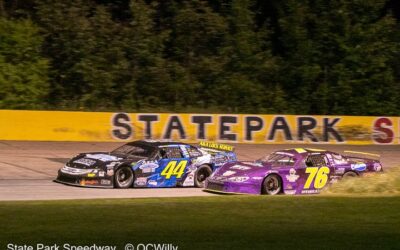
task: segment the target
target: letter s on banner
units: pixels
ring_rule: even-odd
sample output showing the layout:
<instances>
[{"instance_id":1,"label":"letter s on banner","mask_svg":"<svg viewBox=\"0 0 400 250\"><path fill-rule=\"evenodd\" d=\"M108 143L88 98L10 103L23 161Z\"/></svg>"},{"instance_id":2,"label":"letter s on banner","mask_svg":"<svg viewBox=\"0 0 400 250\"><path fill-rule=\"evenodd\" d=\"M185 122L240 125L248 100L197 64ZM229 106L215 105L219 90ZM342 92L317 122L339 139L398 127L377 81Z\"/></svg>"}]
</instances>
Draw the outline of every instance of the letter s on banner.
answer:
<instances>
[{"instance_id":1,"label":"letter s on banner","mask_svg":"<svg viewBox=\"0 0 400 250\"><path fill-rule=\"evenodd\" d=\"M111 130L113 138L121 140L126 140L131 138L133 134L133 129L131 124L131 120L128 114L126 113L117 113L113 115L112 120L113 129Z\"/></svg>"},{"instance_id":2,"label":"letter s on banner","mask_svg":"<svg viewBox=\"0 0 400 250\"><path fill-rule=\"evenodd\" d=\"M373 131L372 138L375 143L384 144L389 144L393 142L394 135L393 128L393 123L391 119L386 117L381 117L377 119L376 119L373 125Z\"/></svg>"}]
</instances>

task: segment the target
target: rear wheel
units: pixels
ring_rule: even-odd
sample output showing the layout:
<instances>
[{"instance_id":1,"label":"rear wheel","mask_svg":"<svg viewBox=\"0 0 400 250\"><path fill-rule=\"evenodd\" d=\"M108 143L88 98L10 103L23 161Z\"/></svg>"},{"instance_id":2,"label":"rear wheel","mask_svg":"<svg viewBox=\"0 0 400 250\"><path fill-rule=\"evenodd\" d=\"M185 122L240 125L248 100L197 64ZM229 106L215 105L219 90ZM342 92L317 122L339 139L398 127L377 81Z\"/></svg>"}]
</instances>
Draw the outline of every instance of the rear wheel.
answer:
<instances>
[{"instance_id":1,"label":"rear wheel","mask_svg":"<svg viewBox=\"0 0 400 250\"><path fill-rule=\"evenodd\" d=\"M134 180L134 175L131 168L129 167L121 167L115 172L114 179L115 183L115 187L120 188L131 188Z\"/></svg>"},{"instance_id":2,"label":"rear wheel","mask_svg":"<svg viewBox=\"0 0 400 250\"><path fill-rule=\"evenodd\" d=\"M356 173L352 171L348 171L350 172L346 172L343 176L343 179L351 178L356 177L358 177L357 173Z\"/></svg>"},{"instance_id":3,"label":"rear wheel","mask_svg":"<svg viewBox=\"0 0 400 250\"><path fill-rule=\"evenodd\" d=\"M205 181L212 173L212 171L210 167L206 165L201 165L196 171L196 172L194 180L194 184L196 188L197 187L203 188L205 185Z\"/></svg>"},{"instance_id":4,"label":"rear wheel","mask_svg":"<svg viewBox=\"0 0 400 250\"><path fill-rule=\"evenodd\" d=\"M275 195L281 192L282 188L282 183L280 178L276 175L268 175L264 180L262 188L262 194Z\"/></svg>"}]
</instances>

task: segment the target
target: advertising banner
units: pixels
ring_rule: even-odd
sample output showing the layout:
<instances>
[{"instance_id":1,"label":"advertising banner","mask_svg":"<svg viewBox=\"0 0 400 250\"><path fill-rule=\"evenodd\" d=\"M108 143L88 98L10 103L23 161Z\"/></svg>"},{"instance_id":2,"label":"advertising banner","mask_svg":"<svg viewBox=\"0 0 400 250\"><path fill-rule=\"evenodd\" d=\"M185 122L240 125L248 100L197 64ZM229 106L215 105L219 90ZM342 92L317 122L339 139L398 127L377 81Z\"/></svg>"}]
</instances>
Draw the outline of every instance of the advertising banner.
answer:
<instances>
[{"instance_id":1,"label":"advertising banner","mask_svg":"<svg viewBox=\"0 0 400 250\"><path fill-rule=\"evenodd\" d=\"M322 144L326 143L335 144L399 144L399 117L342 116L294 115L225 114L184 114L162 113L130 113L45 111L30 111L0 110L0 140L73 141L85 141L104 142L109 141L120 142L144 139L165 140L177 140L192 143L204 140L235 143L270 144Z\"/></svg>"}]
</instances>

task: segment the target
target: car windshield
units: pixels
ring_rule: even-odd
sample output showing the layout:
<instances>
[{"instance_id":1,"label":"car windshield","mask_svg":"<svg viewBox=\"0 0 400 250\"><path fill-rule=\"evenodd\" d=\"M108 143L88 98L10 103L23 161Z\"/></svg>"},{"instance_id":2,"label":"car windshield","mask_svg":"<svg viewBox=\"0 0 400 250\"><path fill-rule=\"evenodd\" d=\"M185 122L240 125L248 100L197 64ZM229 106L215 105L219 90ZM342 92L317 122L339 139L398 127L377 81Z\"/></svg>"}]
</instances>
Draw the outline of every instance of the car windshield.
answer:
<instances>
[{"instance_id":1,"label":"car windshield","mask_svg":"<svg viewBox=\"0 0 400 250\"><path fill-rule=\"evenodd\" d=\"M130 155L134 156L143 157L143 158L152 156L152 153L153 155L155 149L152 147L147 146L143 145L135 144L126 144L112 151L111 153L125 155Z\"/></svg>"},{"instance_id":2,"label":"car windshield","mask_svg":"<svg viewBox=\"0 0 400 250\"><path fill-rule=\"evenodd\" d=\"M280 166L293 166L295 162L295 158L292 156L286 153L278 152L274 152L276 153L272 153L272 154L258 160L257 162L266 163L270 164L273 166L279 167Z\"/></svg>"}]
</instances>

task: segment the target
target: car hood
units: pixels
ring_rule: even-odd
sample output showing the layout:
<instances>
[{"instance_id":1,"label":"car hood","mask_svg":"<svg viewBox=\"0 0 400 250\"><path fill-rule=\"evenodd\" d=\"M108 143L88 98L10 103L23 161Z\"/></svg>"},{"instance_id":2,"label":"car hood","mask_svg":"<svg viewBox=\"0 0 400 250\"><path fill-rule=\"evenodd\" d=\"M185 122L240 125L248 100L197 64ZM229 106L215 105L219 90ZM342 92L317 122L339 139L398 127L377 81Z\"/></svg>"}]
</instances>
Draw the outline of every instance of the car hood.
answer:
<instances>
[{"instance_id":1,"label":"car hood","mask_svg":"<svg viewBox=\"0 0 400 250\"><path fill-rule=\"evenodd\" d=\"M243 162L237 161L239 162L234 162L226 164L219 169L215 172L214 177L220 177L224 178L239 177L245 176L250 177L264 177L268 171L269 172L272 168L271 165L264 165L260 163L252 162Z\"/></svg>"},{"instance_id":2,"label":"car hood","mask_svg":"<svg viewBox=\"0 0 400 250\"><path fill-rule=\"evenodd\" d=\"M89 152L87 153L82 153L74 157L69 161L68 160L67 166L72 167L84 169L101 168L107 168L107 166L113 166L123 162L130 162L130 163L139 161L144 158L136 157L128 157L125 155L120 155L114 154L107 152ZM117 164L111 164L113 163L119 163Z\"/></svg>"}]
</instances>

